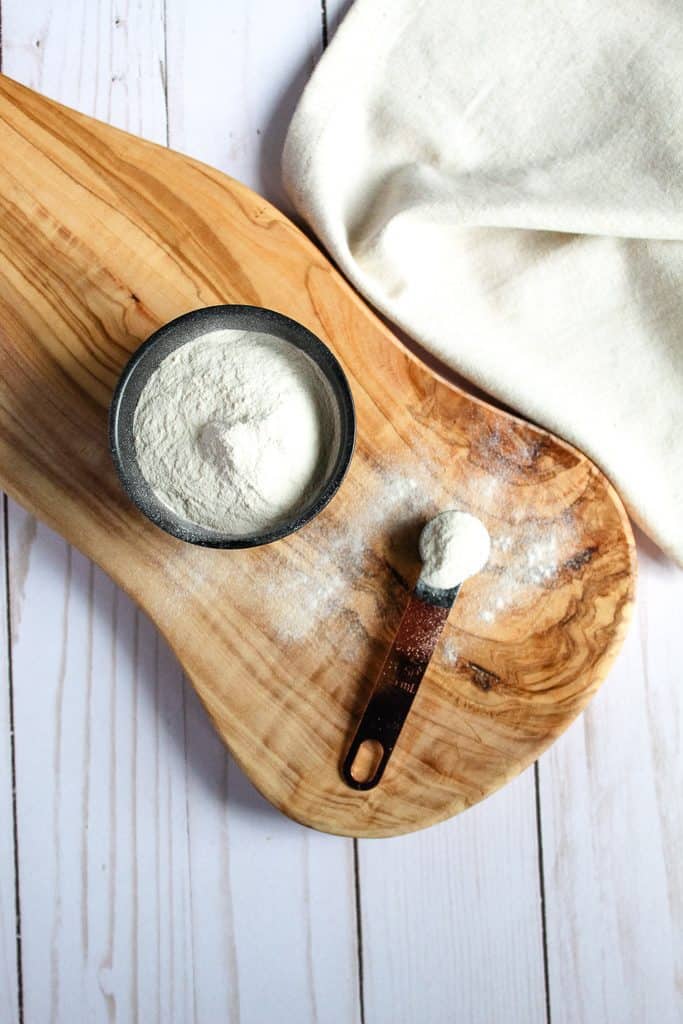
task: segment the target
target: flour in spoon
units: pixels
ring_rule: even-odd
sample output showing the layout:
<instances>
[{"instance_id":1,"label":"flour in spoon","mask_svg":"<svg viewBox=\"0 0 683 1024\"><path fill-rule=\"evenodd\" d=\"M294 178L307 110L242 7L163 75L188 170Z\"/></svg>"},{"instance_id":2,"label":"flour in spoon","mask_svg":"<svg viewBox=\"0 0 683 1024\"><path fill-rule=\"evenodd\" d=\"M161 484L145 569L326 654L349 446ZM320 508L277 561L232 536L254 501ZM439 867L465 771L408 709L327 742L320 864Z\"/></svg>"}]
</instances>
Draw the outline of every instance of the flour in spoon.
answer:
<instances>
[{"instance_id":1,"label":"flour in spoon","mask_svg":"<svg viewBox=\"0 0 683 1024\"><path fill-rule=\"evenodd\" d=\"M458 586L466 579L478 573L485 565L489 557L491 545L489 533L480 519L469 513L456 510L448 510L437 515L423 528L419 542L420 555L423 562L421 581L434 589L448 589Z\"/></svg>"},{"instance_id":2,"label":"flour in spoon","mask_svg":"<svg viewBox=\"0 0 683 1024\"><path fill-rule=\"evenodd\" d=\"M139 468L160 501L183 519L234 537L262 533L299 511L314 495L326 473L335 438L336 426L329 386L314 361L290 344L270 334L219 329L186 343L164 359L150 377L141 394L134 417L134 438Z\"/></svg>"}]
</instances>

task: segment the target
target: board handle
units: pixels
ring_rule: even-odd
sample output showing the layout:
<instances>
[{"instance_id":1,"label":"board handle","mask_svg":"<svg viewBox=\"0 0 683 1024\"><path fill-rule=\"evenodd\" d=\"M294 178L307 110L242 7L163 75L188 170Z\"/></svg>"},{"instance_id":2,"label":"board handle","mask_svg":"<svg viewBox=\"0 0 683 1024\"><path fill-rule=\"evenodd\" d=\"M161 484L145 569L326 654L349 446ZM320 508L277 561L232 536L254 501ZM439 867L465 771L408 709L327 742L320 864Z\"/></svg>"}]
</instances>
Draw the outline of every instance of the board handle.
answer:
<instances>
[{"instance_id":1,"label":"board handle","mask_svg":"<svg viewBox=\"0 0 683 1024\"><path fill-rule=\"evenodd\" d=\"M434 590L418 582L401 620L394 640L341 767L341 774L348 786L357 790L370 790L380 782L421 683L459 588L448 590Z\"/></svg>"}]
</instances>

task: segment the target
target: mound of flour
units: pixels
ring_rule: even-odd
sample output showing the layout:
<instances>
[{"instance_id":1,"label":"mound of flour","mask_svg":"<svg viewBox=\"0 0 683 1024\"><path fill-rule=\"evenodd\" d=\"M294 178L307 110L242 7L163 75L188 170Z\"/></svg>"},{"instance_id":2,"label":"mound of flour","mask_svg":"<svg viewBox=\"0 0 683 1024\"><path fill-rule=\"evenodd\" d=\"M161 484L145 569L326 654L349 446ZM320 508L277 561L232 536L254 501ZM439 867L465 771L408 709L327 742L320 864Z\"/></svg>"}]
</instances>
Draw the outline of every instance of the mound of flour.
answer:
<instances>
[{"instance_id":1,"label":"mound of flour","mask_svg":"<svg viewBox=\"0 0 683 1024\"><path fill-rule=\"evenodd\" d=\"M139 399L134 418L134 438L139 467L159 500L183 519L236 537L266 531L303 507L318 488L334 448L335 419L327 382L315 364L303 353L274 335L220 329L187 343L164 359L148 380Z\"/></svg>"},{"instance_id":2,"label":"mound of flour","mask_svg":"<svg viewBox=\"0 0 683 1024\"><path fill-rule=\"evenodd\" d=\"M469 513L449 509L435 517L424 527L420 536L419 549L423 564L420 581L436 589L451 589L481 570L489 558L491 543L489 533L481 520Z\"/></svg>"}]
</instances>

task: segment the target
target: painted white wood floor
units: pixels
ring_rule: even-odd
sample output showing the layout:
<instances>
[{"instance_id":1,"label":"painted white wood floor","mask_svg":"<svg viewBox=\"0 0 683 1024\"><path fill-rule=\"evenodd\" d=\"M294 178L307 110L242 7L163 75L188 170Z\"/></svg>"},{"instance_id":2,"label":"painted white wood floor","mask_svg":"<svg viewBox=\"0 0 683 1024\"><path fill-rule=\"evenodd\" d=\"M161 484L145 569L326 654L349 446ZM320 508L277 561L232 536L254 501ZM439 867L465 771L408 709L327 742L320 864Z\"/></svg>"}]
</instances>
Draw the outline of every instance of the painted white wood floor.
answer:
<instances>
[{"instance_id":1,"label":"painted white wood floor","mask_svg":"<svg viewBox=\"0 0 683 1024\"><path fill-rule=\"evenodd\" d=\"M0 524L5 583L0 597L0 755L0 1020L1 1024L92 1021L273 1024L452 1024L679 1024L683 1018L683 688L683 576L644 539L640 545L641 576L636 617L620 661L589 710L535 767L488 801L447 824L403 839L357 842L318 835L289 822L264 803L225 754L174 660L150 624L97 568L9 501ZM278 155L293 104L349 0L0 0L4 72L80 110L192 154L240 178L287 210L278 173Z\"/></svg>"}]
</instances>

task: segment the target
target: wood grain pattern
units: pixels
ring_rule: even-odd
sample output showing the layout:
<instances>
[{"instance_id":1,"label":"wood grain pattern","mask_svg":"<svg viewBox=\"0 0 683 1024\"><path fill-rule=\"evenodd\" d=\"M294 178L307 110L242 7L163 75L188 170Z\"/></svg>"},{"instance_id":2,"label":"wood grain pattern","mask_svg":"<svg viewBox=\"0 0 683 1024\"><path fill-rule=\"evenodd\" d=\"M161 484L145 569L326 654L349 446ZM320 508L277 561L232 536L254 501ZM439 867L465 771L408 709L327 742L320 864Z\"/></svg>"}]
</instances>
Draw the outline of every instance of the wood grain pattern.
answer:
<instances>
[{"instance_id":1,"label":"wood grain pattern","mask_svg":"<svg viewBox=\"0 0 683 1024\"><path fill-rule=\"evenodd\" d=\"M384 1022L386 1005L392 1008L391 1019L395 1024L471 1022L514 1022L518 1024L546 1024L543 966L542 910L539 898L532 771L526 773L472 812L437 828L379 843L360 842L363 946L365 953L365 1005L367 1021ZM495 984L482 982L487 970L495 969ZM435 979L436 964L440 967L437 983L427 984L424 979ZM448 906L448 913L439 912L443 902ZM511 848L516 837L519 847ZM421 864L419 875L413 868Z\"/></svg>"},{"instance_id":2,"label":"wood grain pattern","mask_svg":"<svg viewBox=\"0 0 683 1024\"><path fill-rule=\"evenodd\" d=\"M511 778L561 732L594 693L618 647L632 600L634 559L631 534L619 501L596 469L570 447L441 383L404 352L316 250L285 218L253 193L217 172L67 111L3 80L1 138L12 158L1 172L3 345L12 386L1 393L2 471L9 490L93 557L146 608L178 653L220 733L257 786L278 807L307 825L344 834L389 835L426 825L463 809ZM349 374L357 405L360 441L349 476L337 499L314 524L274 548L220 555L188 547L158 533L127 505L113 476L104 442L105 410L117 373L130 352L156 325L188 309L222 300L264 304L295 317L331 343ZM302 567L315 578L317 559L364 506L385 506L388 467L405 479L428 476L429 499L419 516L456 503L481 514L495 535L521 524L538 532L572 514L572 539L549 586L531 585L489 624L480 607L491 578L505 570L505 551L459 600L457 664L434 663L381 790L359 796L342 786L338 758L416 573L415 530L378 529L366 539L363 572L341 578L336 613L313 643L292 639L284 661L277 624L283 610L272 597L271 575ZM337 654L350 644L351 630L357 655L340 673ZM197 643L198 626L212 644ZM249 591L235 586L248 577Z\"/></svg>"}]
</instances>

